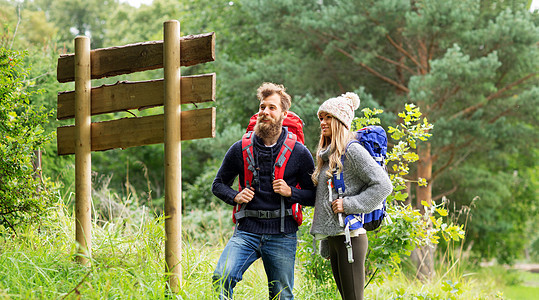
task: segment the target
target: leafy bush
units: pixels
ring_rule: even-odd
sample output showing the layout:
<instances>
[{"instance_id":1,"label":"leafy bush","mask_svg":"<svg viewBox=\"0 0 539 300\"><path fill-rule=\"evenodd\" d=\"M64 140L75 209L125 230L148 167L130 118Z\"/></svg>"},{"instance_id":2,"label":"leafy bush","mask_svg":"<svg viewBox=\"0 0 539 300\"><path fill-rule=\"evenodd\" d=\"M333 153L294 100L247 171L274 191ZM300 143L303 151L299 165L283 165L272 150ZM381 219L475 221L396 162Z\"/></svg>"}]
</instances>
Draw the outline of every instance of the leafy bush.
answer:
<instances>
[{"instance_id":1,"label":"leafy bush","mask_svg":"<svg viewBox=\"0 0 539 300\"><path fill-rule=\"evenodd\" d=\"M430 136L429 131L433 126L425 119L421 119L421 113L415 105L407 104L404 111L398 115L404 121L396 127L389 127L388 132L394 140L398 142L392 149L388 149L387 166L392 169L390 177L394 187L394 191L387 199L388 222L375 231L368 232L370 251L367 258L366 269L369 274L376 279L382 277L374 277L379 269L388 276L395 274L399 270L402 258L410 255L412 250L419 246L437 244L439 239L458 241L464 237L464 232L461 226L446 223L442 218L448 215L442 204L431 206L424 202L425 212L424 216L417 210L412 209L411 206L401 204L409 195L402 191L406 189L404 176L408 174L410 164L418 160L418 156L409 149L415 149L417 140L425 140ZM305 228L310 227L311 215L307 209L306 224L301 227L299 252L306 276L320 282L324 282L330 279L332 275L330 265L318 256L310 257L306 254L312 254L312 238ZM367 125L381 123L375 116L383 111L376 109L372 110L367 108L363 109L364 117L355 119L353 125L354 131ZM427 184L424 179L418 178L417 183L421 185Z\"/></svg>"},{"instance_id":2,"label":"leafy bush","mask_svg":"<svg viewBox=\"0 0 539 300\"><path fill-rule=\"evenodd\" d=\"M185 208L190 209L207 209L210 205L218 203L225 203L212 194L211 188L212 184L221 162L213 160L205 164L203 168L204 171L198 176L192 184L188 183L184 183L184 188L183 199Z\"/></svg>"},{"instance_id":3,"label":"leafy bush","mask_svg":"<svg viewBox=\"0 0 539 300\"><path fill-rule=\"evenodd\" d=\"M309 233L312 221L314 210L312 207L305 207L303 211L304 220L303 224L299 227L298 236L298 240L299 246L297 250L297 256L303 267L304 275L307 279L322 285L328 282L332 284L332 288L336 290L336 287L334 283L331 267L328 260L322 258L319 254L315 252L314 241L314 237ZM317 244L316 249L319 247L319 243Z\"/></svg>"},{"instance_id":4,"label":"leafy bush","mask_svg":"<svg viewBox=\"0 0 539 300\"><path fill-rule=\"evenodd\" d=\"M222 205L215 203L204 209L200 209L184 210L182 218L182 233L184 238L191 243L199 245L207 244L212 246L218 243L223 244L230 238L234 230L234 228L231 217L232 211L229 206L223 203Z\"/></svg>"},{"instance_id":5,"label":"leafy bush","mask_svg":"<svg viewBox=\"0 0 539 300\"><path fill-rule=\"evenodd\" d=\"M0 230L7 228L14 230L18 224L38 215L52 204L56 194L56 187L46 179L42 179L38 174L39 170L34 170L32 163L34 152L50 139L52 135L44 133L43 126L52 112L39 108L35 108L29 101L30 92L26 91L26 80L27 70L22 64L23 54L11 51L0 46L0 134L1 138L0 147Z\"/></svg>"}]
</instances>

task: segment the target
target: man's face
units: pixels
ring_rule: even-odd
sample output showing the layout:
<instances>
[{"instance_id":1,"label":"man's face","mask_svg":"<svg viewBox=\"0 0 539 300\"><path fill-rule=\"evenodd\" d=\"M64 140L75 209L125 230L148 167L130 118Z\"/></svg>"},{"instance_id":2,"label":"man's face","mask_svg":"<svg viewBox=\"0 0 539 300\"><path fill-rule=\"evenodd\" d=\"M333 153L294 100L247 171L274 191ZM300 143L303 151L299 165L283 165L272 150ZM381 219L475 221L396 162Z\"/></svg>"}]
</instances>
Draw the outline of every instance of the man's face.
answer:
<instances>
[{"instance_id":1,"label":"man's face","mask_svg":"<svg viewBox=\"0 0 539 300\"><path fill-rule=\"evenodd\" d=\"M261 137L264 138L272 137L280 133L280 129L282 125L282 122L286 116L288 112L287 111L283 112L281 105L281 100L279 94L274 94L263 99L260 103L258 115L257 122L254 129L256 134Z\"/></svg>"}]
</instances>

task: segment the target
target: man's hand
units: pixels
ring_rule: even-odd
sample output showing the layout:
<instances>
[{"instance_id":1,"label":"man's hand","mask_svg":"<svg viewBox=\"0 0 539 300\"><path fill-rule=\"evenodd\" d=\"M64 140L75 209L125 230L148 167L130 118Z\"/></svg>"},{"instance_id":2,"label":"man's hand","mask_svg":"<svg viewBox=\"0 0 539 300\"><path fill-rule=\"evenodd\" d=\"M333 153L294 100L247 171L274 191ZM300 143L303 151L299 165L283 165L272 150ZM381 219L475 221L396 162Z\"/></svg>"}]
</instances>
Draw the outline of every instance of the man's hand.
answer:
<instances>
[{"instance_id":1,"label":"man's hand","mask_svg":"<svg viewBox=\"0 0 539 300\"><path fill-rule=\"evenodd\" d=\"M344 213L343 202L343 198L338 198L332 202L332 209L335 214L340 213Z\"/></svg>"},{"instance_id":2,"label":"man's hand","mask_svg":"<svg viewBox=\"0 0 539 300\"><path fill-rule=\"evenodd\" d=\"M249 188L244 189L237 194L234 199L234 202L241 204L250 202L253 199L254 195L254 188L251 187Z\"/></svg>"},{"instance_id":3,"label":"man's hand","mask_svg":"<svg viewBox=\"0 0 539 300\"><path fill-rule=\"evenodd\" d=\"M285 197L291 197L292 191L291 189L283 179L277 179L272 182L274 192L281 195Z\"/></svg>"}]
</instances>

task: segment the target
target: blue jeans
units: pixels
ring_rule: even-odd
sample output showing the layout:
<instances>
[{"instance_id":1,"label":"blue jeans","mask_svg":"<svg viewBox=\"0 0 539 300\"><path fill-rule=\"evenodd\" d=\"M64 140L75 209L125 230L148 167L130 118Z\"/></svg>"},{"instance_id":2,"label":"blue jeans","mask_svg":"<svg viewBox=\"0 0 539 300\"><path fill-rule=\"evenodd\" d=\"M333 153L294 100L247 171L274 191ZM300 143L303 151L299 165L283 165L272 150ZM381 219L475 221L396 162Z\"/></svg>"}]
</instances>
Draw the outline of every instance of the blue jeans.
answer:
<instances>
[{"instance_id":1,"label":"blue jeans","mask_svg":"<svg viewBox=\"0 0 539 300\"><path fill-rule=\"evenodd\" d=\"M233 295L233 290L237 283L242 280L242 276L251 264L259 258L262 258L268 281L269 295L269 299L293 299L294 268L297 240L296 232L287 234L255 234L243 231L236 230L226 246L220 257L212 278L214 286L219 294L219 300L232 299Z\"/></svg>"}]
</instances>

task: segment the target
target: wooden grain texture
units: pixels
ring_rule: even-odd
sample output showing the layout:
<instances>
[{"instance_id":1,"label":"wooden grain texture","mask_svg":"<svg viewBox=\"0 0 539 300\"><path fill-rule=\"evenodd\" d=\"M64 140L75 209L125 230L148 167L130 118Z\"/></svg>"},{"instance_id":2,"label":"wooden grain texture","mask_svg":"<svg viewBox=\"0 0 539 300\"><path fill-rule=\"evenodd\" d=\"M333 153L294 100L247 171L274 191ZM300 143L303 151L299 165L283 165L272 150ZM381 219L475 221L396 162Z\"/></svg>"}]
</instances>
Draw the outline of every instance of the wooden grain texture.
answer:
<instances>
[{"instance_id":1,"label":"wooden grain texture","mask_svg":"<svg viewBox=\"0 0 539 300\"><path fill-rule=\"evenodd\" d=\"M182 224L181 220L182 214L182 194L181 141L182 134L181 113L181 83L179 79L181 75L180 69L181 65L180 24L177 20L171 20L164 23L163 29L164 35L164 99L164 145L165 201L164 205L165 223L165 270L169 274L168 287L172 293L179 293L182 280Z\"/></svg>"},{"instance_id":2,"label":"wooden grain texture","mask_svg":"<svg viewBox=\"0 0 539 300\"><path fill-rule=\"evenodd\" d=\"M91 93L91 115L95 115L114 112L160 106L164 105L164 79L157 80L130 82L125 81L110 85L103 85L99 87L92 88ZM215 90L216 76L214 72L210 74L198 75L181 77L181 104L215 101ZM75 112L74 91L58 92L57 103L57 120L74 118Z\"/></svg>"},{"instance_id":3,"label":"wooden grain texture","mask_svg":"<svg viewBox=\"0 0 539 300\"><path fill-rule=\"evenodd\" d=\"M161 68L163 67L163 41L153 41L114 47L95 49L91 51L91 78L95 79L114 76L136 72ZM190 66L215 60L215 32L205 34L184 36L180 38L181 66ZM63 55L58 59L57 78L58 82L69 82L74 81L74 54Z\"/></svg>"},{"instance_id":4,"label":"wooden grain texture","mask_svg":"<svg viewBox=\"0 0 539 300\"><path fill-rule=\"evenodd\" d=\"M75 122L76 129L73 134L74 139L75 167L75 213L76 217L75 232L76 239L79 246L78 251L77 260L84 266L90 266L91 262L92 244L91 200L91 113L91 88L90 67L91 63L90 52L90 39L83 36L79 36L75 38L75 82L75 104L74 106L76 111Z\"/></svg>"},{"instance_id":5,"label":"wooden grain texture","mask_svg":"<svg viewBox=\"0 0 539 300\"><path fill-rule=\"evenodd\" d=\"M92 123L91 128L91 151L101 151L118 148L125 148L160 143L164 143L164 115L151 116L132 118L125 118L116 120ZM213 107L211 108L200 109L181 112L181 134L182 140L188 140L215 137L215 121L216 109ZM74 154L75 144L75 126L70 126L57 127L57 139L58 155Z\"/></svg>"}]
</instances>

